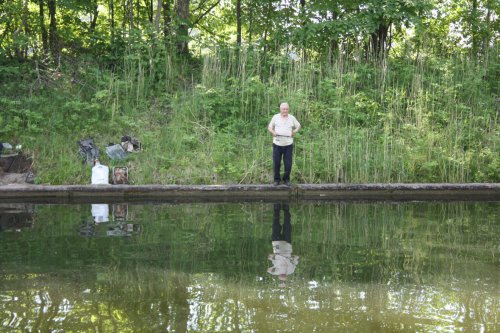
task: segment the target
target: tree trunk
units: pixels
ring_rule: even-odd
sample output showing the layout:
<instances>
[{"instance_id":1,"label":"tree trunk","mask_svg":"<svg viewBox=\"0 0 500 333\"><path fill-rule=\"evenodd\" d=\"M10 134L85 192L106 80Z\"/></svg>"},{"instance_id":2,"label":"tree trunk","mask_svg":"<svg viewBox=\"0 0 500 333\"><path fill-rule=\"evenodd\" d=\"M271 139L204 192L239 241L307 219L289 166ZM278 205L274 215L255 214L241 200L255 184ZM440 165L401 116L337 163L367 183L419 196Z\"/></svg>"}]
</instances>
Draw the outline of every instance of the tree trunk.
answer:
<instances>
[{"instance_id":1,"label":"tree trunk","mask_svg":"<svg viewBox=\"0 0 500 333\"><path fill-rule=\"evenodd\" d=\"M108 4L110 15L111 36L111 38L112 42L114 39L115 28L114 11L114 0L110 0Z\"/></svg>"},{"instance_id":2,"label":"tree trunk","mask_svg":"<svg viewBox=\"0 0 500 333\"><path fill-rule=\"evenodd\" d=\"M301 0L299 1L300 7L300 16L302 16L302 18L300 23L302 28L304 28L306 24L305 13L305 0ZM302 44L302 56L304 61L307 61L308 57L306 38Z\"/></svg>"},{"instance_id":3,"label":"tree trunk","mask_svg":"<svg viewBox=\"0 0 500 333\"><path fill-rule=\"evenodd\" d=\"M189 19L189 0L177 0L176 7L176 12L179 22L177 28L177 49L180 55L189 55L189 45L188 47L189 35L188 27Z\"/></svg>"},{"instance_id":4,"label":"tree trunk","mask_svg":"<svg viewBox=\"0 0 500 333\"><path fill-rule=\"evenodd\" d=\"M28 18L29 14L28 5L28 0L23 0L23 7L21 19L22 21L22 32L19 31L20 34L24 34L25 37L29 36ZM27 48L25 44L23 46L19 45L15 47L16 51L16 56L19 61L24 61L27 57Z\"/></svg>"},{"instance_id":5,"label":"tree trunk","mask_svg":"<svg viewBox=\"0 0 500 333\"><path fill-rule=\"evenodd\" d=\"M164 33L164 37L166 41L169 40L170 35L171 31L171 4L170 0L164 0L163 5L163 15L164 23L163 27Z\"/></svg>"},{"instance_id":6,"label":"tree trunk","mask_svg":"<svg viewBox=\"0 0 500 333\"><path fill-rule=\"evenodd\" d=\"M3 30L0 36L0 48L2 48L2 44L4 40L9 33L11 33L11 28L10 30L12 20L8 20L5 22L5 26L4 28L2 27ZM3 5L2 0L0 0L0 5Z\"/></svg>"},{"instance_id":7,"label":"tree trunk","mask_svg":"<svg viewBox=\"0 0 500 333\"><path fill-rule=\"evenodd\" d=\"M55 60L57 60L59 56L59 43L57 31L56 14L56 0L48 0L48 5L50 21L49 28L49 45L52 56Z\"/></svg>"},{"instance_id":8,"label":"tree trunk","mask_svg":"<svg viewBox=\"0 0 500 333\"><path fill-rule=\"evenodd\" d=\"M138 28L140 26L141 22L141 9L140 0L136 0L136 14L134 15L135 19L135 24Z\"/></svg>"},{"instance_id":9,"label":"tree trunk","mask_svg":"<svg viewBox=\"0 0 500 333\"><path fill-rule=\"evenodd\" d=\"M126 27L128 19L128 13L127 6L128 0L122 0L123 13L122 28L122 34L124 34Z\"/></svg>"},{"instance_id":10,"label":"tree trunk","mask_svg":"<svg viewBox=\"0 0 500 333\"><path fill-rule=\"evenodd\" d=\"M160 32L160 23L162 10L163 0L157 0L156 10L154 23L156 36L159 36Z\"/></svg>"},{"instance_id":11,"label":"tree trunk","mask_svg":"<svg viewBox=\"0 0 500 333\"><path fill-rule=\"evenodd\" d=\"M334 64L335 60L339 54L339 38L340 38L339 34L337 34L333 36L330 40L329 59L331 64ZM337 11L336 10L331 12L332 14L332 21L334 21L338 20L339 15Z\"/></svg>"},{"instance_id":12,"label":"tree trunk","mask_svg":"<svg viewBox=\"0 0 500 333\"><path fill-rule=\"evenodd\" d=\"M472 49L473 55L476 56L478 52L479 46L479 37L478 30L479 30L478 23L478 5L477 0L472 0L471 16L470 23L471 27Z\"/></svg>"},{"instance_id":13,"label":"tree trunk","mask_svg":"<svg viewBox=\"0 0 500 333\"><path fill-rule=\"evenodd\" d=\"M486 30L483 37L482 46L482 52L483 54L487 54L489 46L491 35L491 30L490 32L491 26L491 17L492 5L492 0L488 0L486 6L487 12L485 20L486 20Z\"/></svg>"},{"instance_id":14,"label":"tree trunk","mask_svg":"<svg viewBox=\"0 0 500 333\"><path fill-rule=\"evenodd\" d=\"M24 33L25 33L27 37L29 34L29 32L28 21L29 17L28 0L23 0L23 10L22 21Z\"/></svg>"},{"instance_id":15,"label":"tree trunk","mask_svg":"<svg viewBox=\"0 0 500 333\"><path fill-rule=\"evenodd\" d=\"M154 11L155 5L154 0L150 0L150 13L149 20L150 18L150 22L152 25L155 17L155 15ZM161 13L161 7L162 1L160 0L156 0L156 8L159 8Z\"/></svg>"},{"instance_id":16,"label":"tree trunk","mask_svg":"<svg viewBox=\"0 0 500 333\"><path fill-rule=\"evenodd\" d=\"M252 46L252 38L253 20L253 10L252 1L250 1L248 13L248 21L249 19L248 28L248 43L251 48Z\"/></svg>"},{"instance_id":17,"label":"tree trunk","mask_svg":"<svg viewBox=\"0 0 500 333\"><path fill-rule=\"evenodd\" d=\"M136 23L135 21L136 15L134 13L134 5L133 0L130 0L129 3L129 7L130 25L131 29L134 29L136 27Z\"/></svg>"},{"instance_id":18,"label":"tree trunk","mask_svg":"<svg viewBox=\"0 0 500 333\"><path fill-rule=\"evenodd\" d=\"M371 34L371 46L372 54L376 56L377 57L384 55L387 49L388 49L387 42L388 33L390 24L380 23L377 29L374 33Z\"/></svg>"},{"instance_id":19,"label":"tree trunk","mask_svg":"<svg viewBox=\"0 0 500 333\"><path fill-rule=\"evenodd\" d=\"M237 0L236 5L236 14L237 32L237 45L240 46L241 46L242 39L241 32L242 28L241 15L242 8L241 7L241 0Z\"/></svg>"},{"instance_id":20,"label":"tree trunk","mask_svg":"<svg viewBox=\"0 0 500 333\"><path fill-rule=\"evenodd\" d=\"M265 59L267 52L268 48L267 41L268 32L270 24L270 15L272 8L273 10L273 5L271 1L268 2L267 12L266 27L264 31L264 35L263 40L264 44L263 55Z\"/></svg>"},{"instance_id":21,"label":"tree trunk","mask_svg":"<svg viewBox=\"0 0 500 333\"><path fill-rule=\"evenodd\" d=\"M123 3L123 9L124 17L122 23L123 32L125 33L125 29L128 23L128 29L130 30L134 28L134 23L133 4L132 0L124 0Z\"/></svg>"},{"instance_id":22,"label":"tree trunk","mask_svg":"<svg viewBox=\"0 0 500 333\"><path fill-rule=\"evenodd\" d=\"M44 12L44 0L39 0L39 16L41 33L42 41L43 52L46 56L49 52L48 35L48 34L44 21L45 21Z\"/></svg>"},{"instance_id":23,"label":"tree trunk","mask_svg":"<svg viewBox=\"0 0 500 333\"><path fill-rule=\"evenodd\" d=\"M97 1L96 1L92 8L92 19L90 27L90 32L94 32L95 30L98 17L99 12L98 11L98 5Z\"/></svg>"}]
</instances>

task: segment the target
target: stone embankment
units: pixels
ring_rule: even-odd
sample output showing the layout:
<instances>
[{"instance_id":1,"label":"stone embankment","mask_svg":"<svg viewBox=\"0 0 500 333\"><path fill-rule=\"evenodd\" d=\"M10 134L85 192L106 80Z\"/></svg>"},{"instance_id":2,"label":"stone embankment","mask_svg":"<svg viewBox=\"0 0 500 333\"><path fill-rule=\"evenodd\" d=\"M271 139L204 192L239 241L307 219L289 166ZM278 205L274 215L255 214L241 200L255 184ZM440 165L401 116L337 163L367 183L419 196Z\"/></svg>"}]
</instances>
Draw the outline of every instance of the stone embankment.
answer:
<instances>
[{"instance_id":1,"label":"stone embankment","mask_svg":"<svg viewBox=\"0 0 500 333\"><path fill-rule=\"evenodd\" d=\"M353 200L376 201L428 201L432 200L441 201L459 200L466 201L500 201L500 183L438 184L421 183L423 184L297 184L290 187L267 185L118 185L42 185L16 184L0 186L0 202L45 202L68 203L104 201L109 202L137 202L160 201L180 202L227 201L250 201L305 200L320 201L324 200L345 201Z\"/></svg>"}]
</instances>

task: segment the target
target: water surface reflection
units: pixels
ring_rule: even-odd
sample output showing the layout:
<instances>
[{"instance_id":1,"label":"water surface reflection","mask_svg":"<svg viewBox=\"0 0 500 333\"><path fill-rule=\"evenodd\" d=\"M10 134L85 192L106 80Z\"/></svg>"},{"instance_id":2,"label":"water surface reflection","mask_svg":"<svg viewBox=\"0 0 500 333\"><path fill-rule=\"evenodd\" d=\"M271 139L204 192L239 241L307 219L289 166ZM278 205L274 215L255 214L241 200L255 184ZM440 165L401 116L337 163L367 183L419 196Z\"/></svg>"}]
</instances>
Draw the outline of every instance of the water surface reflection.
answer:
<instances>
[{"instance_id":1,"label":"water surface reflection","mask_svg":"<svg viewBox=\"0 0 500 333\"><path fill-rule=\"evenodd\" d=\"M4 203L0 203L0 231L20 231L25 228L29 228L33 226L34 221L33 219L34 209L34 205L30 204L20 203L21 204L12 203L8 204Z\"/></svg>"},{"instance_id":2,"label":"water surface reflection","mask_svg":"<svg viewBox=\"0 0 500 333\"><path fill-rule=\"evenodd\" d=\"M108 207L108 221L95 224L90 205L41 205L32 210L33 224L17 233L0 231L0 324L5 332L32 331L203 332L226 331L257 332L357 332L414 332L499 331L500 295L499 203L414 203L396 204L337 203L274 205L255 203L249 204L129 205L125 207ZM141 227L132 237L107 237L108 226L130 223ZM83 221L93 223L100 237L81 237L76 231ZM288 259L300 254L300 265L285 266L268 259L272 248L274 261L279 254ZM271 265L285 274L292 288L279 288L279 277L265 271ZM284 247L275 248L274 242Z\"/></svg>"},{"instance_id":3,"label":"water surface reflection","mask_svg":"<svg viewBox=\"0 0 500 333\"><path fill-rule=\"evenodd\" d=\"M79 234L82 236L99 236L104 235L114 237L134 236L142 231L141 224L133 223L128 219L128 205L124 204L112 204L112 217L110 222L109 213L109 204L91 204L91 211L92 219L89 221L84 221L79 228Z\"/></svg>"},{"instance_id":4,"label":"water surface reflection","mask_svg":"<svg viewBox=\"0 0 500 333\"><path fill-rule=\"evenodd\" d=\"M268 268L267 272L277 277L281 282L279 287L284 287L289 275L294 272L300 256L292 255L293 250L292 245L292 229L290 209L288 203L276 203L273 208L272 241L272 245L273 253L268 256L268 260L270 260L273 266ZM283 225L280 221L280 217L281 209L283 212Z\"/></svg>"}]
</instances>

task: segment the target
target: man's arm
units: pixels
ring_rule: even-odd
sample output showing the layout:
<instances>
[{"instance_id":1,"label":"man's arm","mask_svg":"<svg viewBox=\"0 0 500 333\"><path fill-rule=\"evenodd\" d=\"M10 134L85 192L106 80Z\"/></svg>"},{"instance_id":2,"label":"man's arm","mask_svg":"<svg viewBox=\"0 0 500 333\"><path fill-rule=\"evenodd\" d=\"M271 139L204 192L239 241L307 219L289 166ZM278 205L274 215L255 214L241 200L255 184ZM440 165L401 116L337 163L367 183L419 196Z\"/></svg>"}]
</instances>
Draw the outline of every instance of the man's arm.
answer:
<instances>
[{"instance_id":1,"label":"man's arm","mask_svg":"<svg viewBox=\"0 0 500 333\"><path fill-rule=\"evenodd\" d=\"M292 137L296 135L295 134L299 131L301 127L299 126L293 130L292 131Z\"/></svg>"},{"instance_id":2,"label":"man's arm","mask_svg":"<svg viewBox=\"0 0 500 333\"><path fill-rule=\"evenodd\" d=\"M272 119L268 126L268 130L272 135L273 137L277 135L274 129L275 127L273 120L275 119Z\"/></svg>"}]
</instances>

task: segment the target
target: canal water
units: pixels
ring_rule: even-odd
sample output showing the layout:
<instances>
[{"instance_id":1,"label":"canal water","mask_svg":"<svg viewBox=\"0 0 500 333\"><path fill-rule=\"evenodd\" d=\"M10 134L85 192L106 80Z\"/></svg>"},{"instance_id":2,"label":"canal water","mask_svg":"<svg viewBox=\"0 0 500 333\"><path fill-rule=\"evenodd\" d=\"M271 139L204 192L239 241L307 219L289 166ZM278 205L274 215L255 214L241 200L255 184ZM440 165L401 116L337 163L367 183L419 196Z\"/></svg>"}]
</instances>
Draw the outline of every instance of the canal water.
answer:
<instances>
[{"instance_id":1,"label":"canal water","mask_svg":"<svg viewBox=\"0 0 500 333\"><path fill-rule=\"evenodd\" d=\"M259 203L132 204L110 204L104 203L73 205L0 204L0 332L500 332L500 206L498 202L422 202L388 203L331 202L311 203Z\"/></svg>"}]
</instances>

